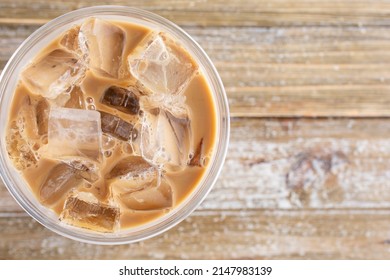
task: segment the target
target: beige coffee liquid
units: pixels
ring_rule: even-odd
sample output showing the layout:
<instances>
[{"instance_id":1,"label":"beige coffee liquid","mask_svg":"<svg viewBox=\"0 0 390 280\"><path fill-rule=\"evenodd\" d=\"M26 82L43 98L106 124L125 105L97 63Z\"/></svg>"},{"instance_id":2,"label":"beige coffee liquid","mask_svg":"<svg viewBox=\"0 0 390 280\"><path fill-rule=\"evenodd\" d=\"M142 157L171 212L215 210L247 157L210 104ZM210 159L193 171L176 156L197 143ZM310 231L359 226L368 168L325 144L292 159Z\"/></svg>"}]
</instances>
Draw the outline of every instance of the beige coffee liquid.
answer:
<instances>
[{"instance_id":1,"label":"beige coffee liquid","mask_svg":"<svg viewBox=\"0 0 390 280\"><path fill-rule=\"evenodd\" d=\"M171 211L181 203L199 184L212 156L216 134L216 109L208 83L196 64L179 42L165 41L164 36L169 36L144 27L128 23L88 19L80 26L74 27L60 36L41 51L26 69L16 88L9 113L6 139L9 156L23 176L39 201L59 215L62 221L69 224L98 231L109 232L145 224ZM84 147L89 152L82 155L68 154L67 149L80 144L65 138L56 139L64 146L54 146L57 150L53 152L52 138L53 128L52 124L54 111L62 112L61 108L73 109L78 111L65 111L65 117L73 112L76 117L83 110L97 111L101 119L102 130L115 128L113 134L99 130L99 148L95 151L94 146ZM111 106L123 95L108 96L110 104L102 101L109 88L114 86L125 92L126 103L131 101L127 91L137 87L133 95L141 107L132 113L125 112L123 105ZM162 68L153 64L130 66L132 59L137 63L149 55L154 47L159 52ZM160 93L155 90L160 87L168 90L163 96L181 96L180 113L174 108L176 104L154 99ZM159 84L154 75L158 76L161 68L171 73L173 68L188 65L172 75L179 80L172 82L167 78ZM149 119L158 119L157 125L165 126L156 130L163 134L161 143L155 130L149 130ZM84 166L80 169L74 168L72 160L93 165L93 172ZM152 179L139 179L136 172L143 172ZM156 158L156 147L168 156ZM72 67L84 70L78 79ZM167 61L165 50L173 52L172 59ZM66 86L51 81L59 76ZM83 49L79 38L88 40ZM103 121L103 115L108 113L110 122ZM184 76L194 70L190 78ZM189 147L179 147L181 142ZM128 136L130 126L133 134ZM164 41L168 47L161 47ZM158 107L159 102L166 104ZM67 125L68 119L61 124ZM163 40L156 40L159 35ZM167 158L171 163L164 163ZM97 59L91 56L98 54ZM163 48L162 53L157 47ZM140 159L145 154L145 160ZM61 75L67 71L68 75Z\"/></svg>"}]
</instances>

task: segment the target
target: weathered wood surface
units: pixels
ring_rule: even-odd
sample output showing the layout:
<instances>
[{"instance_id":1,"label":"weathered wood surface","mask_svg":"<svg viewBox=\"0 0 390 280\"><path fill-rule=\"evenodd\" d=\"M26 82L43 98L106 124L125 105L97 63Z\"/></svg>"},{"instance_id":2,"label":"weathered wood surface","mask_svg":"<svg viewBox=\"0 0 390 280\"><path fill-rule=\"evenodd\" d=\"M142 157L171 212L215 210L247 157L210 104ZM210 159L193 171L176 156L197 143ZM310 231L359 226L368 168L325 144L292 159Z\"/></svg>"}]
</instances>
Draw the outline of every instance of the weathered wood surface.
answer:
<instances>
[{"instance_id":1,"label":"weathered wood surface","mask_svg":"<svg viewBox=\"0 0 390 280\"><path fill-rule=\"evenodd\" d=\"M213 27L207 28L187 27L186 29L204 48L216 65L224 82L229 99L232 116L254 116L258 117L271 116L344 116L355 117L390 116L390 51L390 33L386 27L296 27L254 28L240 27L235 28ZM0 29L0 68L4 67L5 63L23 40L38 27L22 25L15 26L2 25Z\"/></svg>"},{"instance_id":2,"label":"weathered wood surface","mask_svg":"<svg viewBox=\"0 0 390 280\"><path fill-rule=\"evenodd\" d=\"M52 1L33 0L29 1L19 0L3 0L0 4L0 23L18 23L40 24L45 23L50 19L75 9L88 6L113 4L130 6L149 10L159 14L181 25L222 26L277 26L284 25L288 26L305 25L351 25L358 24L385 25L390 23L390 3L386 0L330 0L326 1L314 0L233 0L192 0L188 1L168 0L156 0L148 1L126 0L104 1L99 0L63 1L56 0Z\"/></svg>"},{"instance_id":3,"label":"weathered wood surface","mask_svg":"<svg viewBox=\"0 0 390 280\"><path fill-rule=\"evenodd\" d=\"M52 233L31 219L11 198L4 186L0 185L0 259L140 259L211 258L240 259L244 258L309 259L390 259L390 227L390 88L390 1L316 0L295 1L283 0L178 1L174 0L148 1L127 1L120 0L109 3L140 7L167 17L180 25L201 44L216 65L226 86L232 115L231 141L225 165L216 186L199 208L191 217L165 234L137 244L117 246L97 246L72 241ZM43 23L56 16L80 7L108 3L103 1L85 0L81 1L1 0L0 5L0 70L23 40Z\"/></svg>"},{"instance_id":4,"label":"weathered wood surface","mask_svg":"<svg viewBox=\"0 0 390 280\"><path fill-rule=\"evenodd\" d=\"M259 211L244 210L242 211L198 211L174 229L160 236L135 244L111 246L99 246L81 243L64 238L45 229L30 218L25 216L3 215L0 219L0 250L2 258L17 259L29 258L34 259L189 259L347 259L390 259L390 214L390 210L374 211L339 211L335 210L319 211Z\"/></svg>"}]
</instances>

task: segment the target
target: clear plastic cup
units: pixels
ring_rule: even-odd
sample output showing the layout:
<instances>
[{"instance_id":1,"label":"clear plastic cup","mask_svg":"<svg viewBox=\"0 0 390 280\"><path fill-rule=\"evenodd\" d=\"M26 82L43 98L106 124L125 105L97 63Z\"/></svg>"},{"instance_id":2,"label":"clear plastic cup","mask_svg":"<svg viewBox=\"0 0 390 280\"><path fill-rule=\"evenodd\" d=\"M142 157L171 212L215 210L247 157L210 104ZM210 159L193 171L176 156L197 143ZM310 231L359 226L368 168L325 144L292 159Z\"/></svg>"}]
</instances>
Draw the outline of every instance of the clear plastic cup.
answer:
<instances>
[{"instance_id":1,"label":"clear plastic cup","mask_svg":"<svg viewBox=\"0 0 390 280\"><path fill-rule=\"evenodd\" d=\"M215 183L223 165L227 150L229 138L229 109L226 94L221 80L213 64L201 47L182 29L168 20L150 12L139 9L123 6L95 6L72 11L49 22L40 28L24 41L11 57L3 71L0 78L0 126L2 131L0 141L1 146L0 163L0 169L2 180L9 191L18 203L30 216L49 229L63 236L79 241L98 244L120 244L136 242L155 236L173 227L191 214L204 199ZM217 114L216 139L214 150L206 171L201 181L191 194L180 204L167 214L153 221L146 224L112 233L101 233L70 226L60 222L57 215L38 201L20 174L14 167L7 154L5 136L8 112L20 73L24 66L32 60L39 51L54 39L74 25L80 23L85 19L92 16L109 20L126 21L166 32L178 40L186 48L199 64L199 68L205 76L212 92Z\"/></svg>"}]
</instances>

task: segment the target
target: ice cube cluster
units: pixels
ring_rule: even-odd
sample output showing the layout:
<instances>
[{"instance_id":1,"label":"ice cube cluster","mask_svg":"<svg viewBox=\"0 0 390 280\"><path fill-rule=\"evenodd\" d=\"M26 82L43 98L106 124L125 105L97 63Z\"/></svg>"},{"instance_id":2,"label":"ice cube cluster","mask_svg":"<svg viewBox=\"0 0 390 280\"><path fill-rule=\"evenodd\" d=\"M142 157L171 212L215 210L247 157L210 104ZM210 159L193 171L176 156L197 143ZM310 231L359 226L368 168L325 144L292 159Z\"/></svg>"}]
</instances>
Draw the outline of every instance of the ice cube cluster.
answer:
<instances>
[{"instance_id":1,"label":"ice cube cluster","mask_svg":"<svg viewBox=\"0 0 390 280\"><path fill-rule=\"evenodd\" d=\"M21 105L18 119L10 125L7 146L10 157L18 169L23 170L38 165L41 157L54 159L57 163L47 174L41 185L39 201L48 206L54 205L66 196L60 219L68 224L98 231L111 232L118 228L121 211L158 211L171 208L174 204L174 193L171 185L164 173L179 171L198 161L200 147L193 149L190 114L185 103L184 90L197 71L197 66L189 54L174 40L165 34L153 32L145 37L132 52L126 54L127 33L114 23L96 18L90 18L80 25L72 28L62 35L58 48L44 54L27 66L21 74L21 82L35 98L26 97ZM89 71L105 79L112 79L112 85L102 93L97 107L89 105L82 86L85 77ZM97 182L103 182L108 187L110 196L105 201L86 191ZM108 156L112 155L118 145L127 152L126 156L117 156L116 163L107 170L101 168ZM126 86L118 86L117 81L129 80Z\"/></svg>"}]
</instances>

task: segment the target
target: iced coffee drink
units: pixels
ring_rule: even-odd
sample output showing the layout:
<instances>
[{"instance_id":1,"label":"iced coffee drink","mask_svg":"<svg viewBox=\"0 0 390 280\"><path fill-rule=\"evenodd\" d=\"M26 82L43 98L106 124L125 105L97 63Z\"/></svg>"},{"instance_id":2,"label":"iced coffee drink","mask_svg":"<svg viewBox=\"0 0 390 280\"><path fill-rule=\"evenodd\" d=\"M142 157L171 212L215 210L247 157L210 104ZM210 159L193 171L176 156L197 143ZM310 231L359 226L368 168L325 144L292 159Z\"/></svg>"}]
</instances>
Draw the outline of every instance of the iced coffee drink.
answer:
<instances>
[{"instance_id":1,"label":"iced coffee drink","mask_svg":"<svg viewBox=\"0 0 390 280\"><path fill-rule=\"evenodd\" d=\"M6 133L6 144L8 155L14 166L21 174L40 203L58 215L61 223L100 232L115 232L147 223L169 213L196 189L204 174L214 150L216 125L216 111L209 85L197 62L180 42L170 34L136 24L91 17L74 26L43 48L21 72L9 112Z\"/></svg>"}]
</instances>

